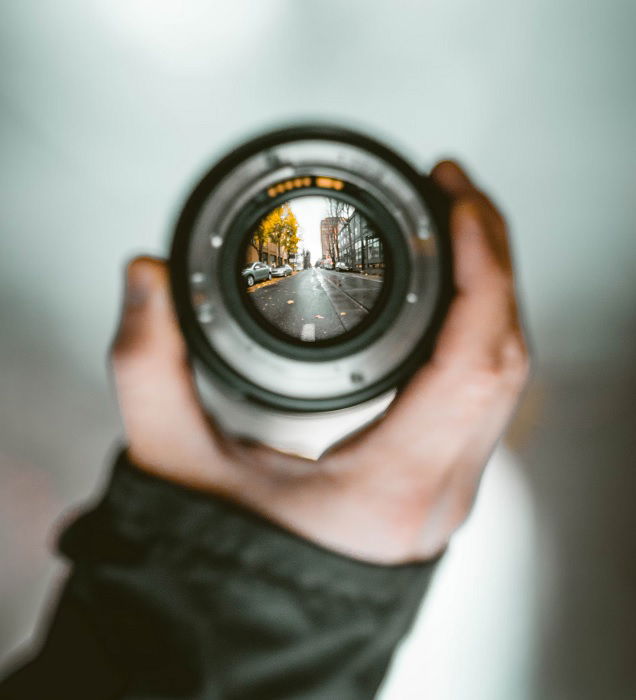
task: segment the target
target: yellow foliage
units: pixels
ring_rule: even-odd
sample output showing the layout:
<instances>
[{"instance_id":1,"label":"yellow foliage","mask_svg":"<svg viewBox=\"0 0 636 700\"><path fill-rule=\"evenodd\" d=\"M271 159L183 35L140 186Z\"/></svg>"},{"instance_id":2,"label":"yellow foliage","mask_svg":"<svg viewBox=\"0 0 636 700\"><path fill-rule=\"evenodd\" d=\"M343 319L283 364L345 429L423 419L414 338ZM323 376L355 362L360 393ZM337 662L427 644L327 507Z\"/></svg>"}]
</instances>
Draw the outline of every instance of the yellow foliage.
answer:
<instances>
[{"instance_id":1,"label":"yellow foliage","mask_svg":"<svg viewBox=\"0 0 636 700\"><path fill-rule=\"evenodd\" d=\"M288 203L286 203L276 208L260 220L252 239L252 244L260 253L264 245L270 242L274 243L278 248L279 253L284 248L289 253L293 253L297 252L299 240L298 233L298 222Z\"/></svg>"}]
</instances>

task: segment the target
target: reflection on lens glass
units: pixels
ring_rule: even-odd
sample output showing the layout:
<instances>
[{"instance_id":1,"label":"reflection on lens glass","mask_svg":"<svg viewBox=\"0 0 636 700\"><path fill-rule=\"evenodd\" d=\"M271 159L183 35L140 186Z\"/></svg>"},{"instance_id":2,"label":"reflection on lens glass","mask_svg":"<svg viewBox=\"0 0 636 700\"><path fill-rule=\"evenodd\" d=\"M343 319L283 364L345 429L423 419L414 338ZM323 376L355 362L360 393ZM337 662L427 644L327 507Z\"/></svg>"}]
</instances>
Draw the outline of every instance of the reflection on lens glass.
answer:
<instances>
[{"instance_id":1,"label":"reflection on lens glass","mask_svg":"<svg viewBox=\"0 0 636 700\"><path fill-rule=\"evenodd\" d=\"M377 303L383 286L385 270L384 244L381 236L355 207L341 199L324 196L301 196L289 200L268 212L251 232L245 246L245 264L241 273L248 300L266 323L290 338L307 343L335 339L351 332L368 318Z\"/></svg>"}]
</instances>

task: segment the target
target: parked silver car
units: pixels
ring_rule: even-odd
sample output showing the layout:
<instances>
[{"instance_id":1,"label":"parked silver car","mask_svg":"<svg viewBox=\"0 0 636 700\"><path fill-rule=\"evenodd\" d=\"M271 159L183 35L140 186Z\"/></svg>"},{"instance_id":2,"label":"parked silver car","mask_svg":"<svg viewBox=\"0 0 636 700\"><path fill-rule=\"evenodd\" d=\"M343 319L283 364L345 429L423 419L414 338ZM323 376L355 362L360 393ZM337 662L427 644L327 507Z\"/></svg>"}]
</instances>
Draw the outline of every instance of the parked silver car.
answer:
<instances>
[{"instance_id":1,"label":"parked silver car","mask_svg":"<svg viewBox=\"0 0 636 700\"><path fill-rule=\"evenodd\" d=\"M283 264L285 265L278 266L271 269L271 273L273 277L285 277L292 274L293 270L288 264Z\"/></svg>"},{"instance_id":2,"label":"parked silver car","mask_svg":"<svg viewBox=\"0 0 636 700\"><path fill-rule=\"evenodd\" d=\"M266 280L272 278L272 272L270 267L264 263L260 262L254 262L242 270L242 276L245 280L248 287L252 286L256 282Z\"/></svg>"}]
</instances>

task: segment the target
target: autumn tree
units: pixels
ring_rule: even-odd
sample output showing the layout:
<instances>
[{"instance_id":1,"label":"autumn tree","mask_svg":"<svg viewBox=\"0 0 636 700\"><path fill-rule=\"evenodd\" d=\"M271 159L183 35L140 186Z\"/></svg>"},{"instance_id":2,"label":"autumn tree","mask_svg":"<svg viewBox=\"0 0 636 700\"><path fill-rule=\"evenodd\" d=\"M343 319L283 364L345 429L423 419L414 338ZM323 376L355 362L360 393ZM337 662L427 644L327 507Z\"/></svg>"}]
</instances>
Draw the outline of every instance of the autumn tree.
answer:
<instances>
[{"instance_id":1,"label":"autumn tree","mask_svg":"<svg viewBox=\"0 0 636 700\"><path fill-rule=\"evenodd\" d=\"M285 221L286 230L284 236L284 246L287 251L288 255L297 253L299 242L299 226L297 218L289 205L284 205L287 209Z\"/></svg>"},{"instance_id":2,"label":"autumn tree","mask_svg":"<svg viewBox=\"0 0 636 700\"><path fill-rule=\"evenodd\" d=\"M269 231L270 227L268 224L268 220L272 216L273 212L268 215L268 216L261 219L256 229L250 242L250 244L254 247L258 254L258 260L262 262L262 254L264 246L269 242Z\"/></svg>"},{"instance_id":3,"label":"autumn tree","mask_svg":"<svg viewBox=\"0 0 636 700\"><path fill-rule=\"evenodd\" d=\"M298 231L299 227L296 217L288 203L274 209L261 219L251 239L250 243L258 253L258 259L262 260L263 249L268 242L274 243L277 247L278 258L280 258L283 248L290 254L297 252L299 241Z\"/></svg>"},{"instance_id":4,"label":"autumn tree","mask_svg":"<svg viewBox=\"0 0 636 700\"><path fill-rule=\"evenodd\" d=\"M269 240L277 246L277 255L280 260L282 250L285 249L288 254L296 252L299 243L298 228L298 222L289 204L285 203L273 211L267 218L267 231Z\"/></svg>"}]
</instances>

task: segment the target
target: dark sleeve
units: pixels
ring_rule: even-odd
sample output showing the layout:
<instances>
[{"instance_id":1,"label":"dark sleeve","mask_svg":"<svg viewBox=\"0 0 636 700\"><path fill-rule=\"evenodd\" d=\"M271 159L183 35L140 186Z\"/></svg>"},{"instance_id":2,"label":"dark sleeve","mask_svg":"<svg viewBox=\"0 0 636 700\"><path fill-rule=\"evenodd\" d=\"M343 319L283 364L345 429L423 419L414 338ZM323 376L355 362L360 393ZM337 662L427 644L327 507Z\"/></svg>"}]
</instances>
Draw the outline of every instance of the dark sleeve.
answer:
<instances>
[{"instance_id":1,"label":"dark sleeve","mask_svg":"<svg viewBox=\"0 0 636 700\"><path fill-rule=\"evenodd\" d=\"M305 699L354 700L374 697L399 640L407 633L434 568L434 563L382 566L355 561L308 542L232 503L170 484L136 469L121 455L102 502L74 522L61 536L60 550L74 565L39 653L0 684L0 698L129 699Z\"/></svg>"}]
</instances>

